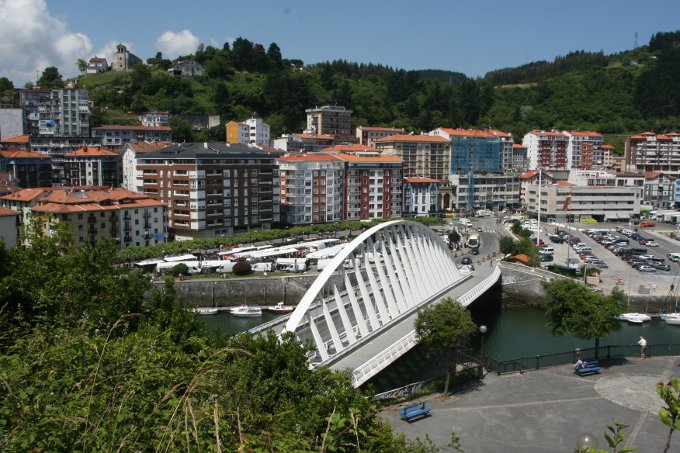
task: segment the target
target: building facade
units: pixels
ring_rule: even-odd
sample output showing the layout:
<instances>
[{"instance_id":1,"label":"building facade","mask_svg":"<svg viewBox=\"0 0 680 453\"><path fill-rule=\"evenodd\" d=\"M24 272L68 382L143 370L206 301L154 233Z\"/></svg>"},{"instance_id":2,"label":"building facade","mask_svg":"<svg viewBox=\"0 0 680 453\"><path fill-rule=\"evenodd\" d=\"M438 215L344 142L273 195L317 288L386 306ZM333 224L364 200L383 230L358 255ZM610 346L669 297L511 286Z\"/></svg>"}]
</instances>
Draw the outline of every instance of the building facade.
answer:
<instances>
[{"instance_id":1,"label":"building facade","mask_svg":"<svg viewBox=\"0 0 680 453\"><path fill-rule=\"evenodd\" d=\"M143 187L139 184L143 181L137 170L138 161L137 156L163 148L171 145L171 142L130 142L125 145L121 158L122 160L122 182L121 187L134 192L141 192Z\"/></svg>"},{"instance_id":2,"label":"building facade","mask_svg":"<svg viewBox=\"0 0 680 453\"><path fill-rule=\"evenodd\" d=\"M171 116L169 112L161 111L151 111L139 116L138 118L142 125L146 127L154 127L169 126Z\"/></svg>"},{"instance_id":3,"label":"building facade","mask_svg":"<svg viewBox=\"0 0 680 453\"><path fill-rule=\"evenodd\" d=\"M676 174L680 174L680 134L676 133L660 134L656 134L652 132L645 132L645 133L634 135L626 139L625 144L625 160L626 168L630 169L634 168L638 171L656 171Z\"/></svg>"},{"instance_id":4,"label":"building facade","mask_svg":"<svg viewBox=\"0 0 680 453\"><path fill-rule=\"evenodd\" d=\"M154 142L159 141L164 142L168 142L172 141L172 129L167 126L137 126L115 125L103 125L92 129L92 136L100 140L103 146L116 150L122 150L125 145L130 142Z\"/></svg>"},{"instance_id":5,"label":"building facade","mask_svg":"<svg viewBox=\"0 0 680 453\"><path fill-rule=\"evenodd\" d=\"M81 137L90 137L89 108L89 97L87 89L64 89L52 90L28 89L19 91L19 103L23 113L23 123L24 133L36 136Z\"/></svg>"},{"instance_id":6,"label":"building facade","mask_svg":"<svg viewBox=\"0 0 680 453\"><path fill-rule=\"evenodd\" d=\"M242 122L231 121L226 124L226 143L235 144L244 144L261 145L270 146L270 126L260 118L250 118Z\"/></svg>"},{"instance_id":7,"label":"building facade","mask_svg":"<svg viewBox=\"0 0 680 453\"><path fill-rule=\"evenodd\" d=\"M529 132L524 136L522 144L527 150L528 170L536 170L540 168L545 170L552 169L568 169L569 161L567 151L569 141L567 136L561 132L534 130Z\"/></svg>"},{"instance_id":8,"label":"building facade","mask_svg":"<svg viewBox=\"0 0 680 453\"><path fill-rule=\"evenodd\" d=\"M52 164L50 156L34 152L19 150L9 150L5 151L0 151L0 171L5 171L11 174L17 185L22 188L48 187L52 185L53 179Z\"/></svg>"},{"instance_id":9,"label":"building facade","mask_svg":"<svg viewBox=\"0 0 680 453\"><path fill-rule=\"evenodd\" d=\"M512 144L512 156L511 165L509 169L510 172L521 173L527 171L528 166L527 153L527 149L523 146L519 144Z\"/></svg>"},{"instance_id":10,"label":"building facade","mask_svg":"<svg viewBox=\"0 0 680 453\"><path fill-rule=\"evenodd\" d=\"M405 135L406 133L404 129L400 128L378 127L359 126L356 129L356 137L359 144L371 147L375 147L375 140L376 140L395 135Z\"/></svg>"},{"instance_id":11,"label":"building facade","mask_svg":"<svg viewBox=\"0 0 680 453\"><path fill-rule=\"evenodd\" d=\"M603 159L603 135L597 132L583 131L564 131L564 135L568 137L567 154L567 168L570 169L574 168L579 169L589 170L602 165Z\"/></svg>"},{"instance_id":12,"label":"building facade","mask_svg":"<svg viewBox=\"0 0 680 453\"><path fill-rule=\"evenodd\" d=\"M578 186L565 181L555 184L544 185L540 187L540 206L541 220L551 221L549 220L578 222L583 219L594 219L599 222L606 221L621 221L639 217L641 200L639 191L636 187L602 186ZM538 214L539 196L539 184L533 184L528 188L527 199L527 213L535 218Z\"/></svg>"},{"instance_id":13,"label":"building facade","mask_svg":"<svg viewBox=\"0 0 680 453\"><path fill-rule=\"evenodd\" d=\"M403 187L403 200L404 204L403 211L403 215L412 215L418 217L425 216L438 211L438 185L440 181L436 179L421 177L405 177Z\"/></svg>"},{"instance_id":14,"label":"building facade","mask_svg":"<svg viewBox=\"0 0 680 453\"><path fill-rule=\"evenodd\" d=\"M340 221L344 219L344 207L343 203L344 185L344 163L332 154L326 153L306 153L302 154L283 156L278 158L280 186L281 222L293 225L297 225Z\"/></svg>"},{"instance_id":15,"label":"building facade","mask_svg":"<svg viewBox=\"0 0 680 453\"><path fill-rule=\"evenodd\" d=\"M17 244L19 236L19 230L20 222L19 224L20 212L0 206L0 236L6 250L9 250Z\"/></svg>"},{"instance_id":16,"label":"building facade","mask_svg":"<svg viewBox=\"0 0 680 453\"><path fill-rule=\"evenodd\" d=\"M306 132L312 134L327 134L348 137L353 137L351 122L353 110L349 110L342 106L334 106L326 105L326 106L311 108L305 110L307 117L307 125Z\"/></svg>"},{"instance_id":17,"label":"building facade","mask_svg":"<svg viewBox=\"0 0 680 453\"><path fill-rule=\"evenodd\" d=\"M383 155L399 157L403 162L403 172L405 178L416 177L436 179L443 181L448 180L450 173L451 142L446 137L425 135L394 135L387 137L373 140L376 147Z\"/></svg>"},{"instance_id":18,"label":"building facade","mask_svg":"<svg viewBox=\"0 0 680 453\"><path fill-rule=\"evenodd\" d=\"M275 156L246 145L232 145L220 143L184 143L169 146L137 157L138 186L146 194L162 201L168 205L168 224L170 236L178 240L202 238L233 234L255 228L269 228L280 220L279 179Z\"/></svg>"},{"instance_id":19,"label":"building facade","mask_svg":"<svg viewBox=\"0 0 680 453\"><path fill-rule=\"evenodd\" d=\"M274 140L274 148L286 152L292 153L309 152L317 152L335 145L335 140L334 136L325 134L320 135L312 134L291 134L289 135L284 135L281 137Z\"/></svg>"},{"instance_id":20,"label":"building facade","mask_svg":"<svg viewBox=\"0 0 680 453\"><path fill-rule=\"evenodd\" d=\"M0 107L0 141L10 138L23 135L23 113L21 108L10 108Z\"/></svg>"},{"instance_id":21,"label":"building facade","mask_svg":"<svg viewBox=\"0 0 680 453\"><path fill-rule=\"evenodd\" d=\"M440 208L449 210L484 209L495 211L511 208L518 207L520 203L520 181L518 176L514 175L492 174L475 174L471 179L469 175L451 175L449 183L440 188Z\"/></svg>"},{"instance_id":22,"label":"building facade","mask_svg":"<svg viewBox=\"0 0 680 453\"><path fill-rule=\"evenodd\" d=\"M89 59L87 63L86 74L97 74L105 72L109 70L109 65L106 58L94 56Z\"/></svg>"},{"instance_id":23,"label":"building facade","mask_svg":"<svg viewBox=\"0 0 680 453\"><path fill-rule=\"evenodd\" d=\"M102 239L112 239L120 249L132 246L147 246L166 241L166 217L164 204L147 196L120 189L97 187L54 187L52 188L26 189L0 198L0 205L23 213L24 223L28 225L35 216L42 216L46 221L46 228L51 229L56 223L68 223L76 248L88 243L93 244Z\"/></svg>"},{"instance_id":24,"label":"building facade","mask_svg":"<svg viewBox=\"0 0 680 453\"><path fill-rule=\"evenodd\" d=\"M120 183L119 170L120 155L108 149L98 147L96 148L81 148L64 155L63 164L66 181L66 185L71 186L98 186L119 187Z\"/></svg>"},{"instance_id":25,"label":"building facade","mask_svg":"<svg viewBox=\"0 0 680 453\"><path fill-rule=\"evenodd\" d=\"M503 173L512 166L512 136L507 133L495 130L475 130L443 128L439 128L430 132L430 135L443 137L450 141L451 145L450 161L450 175L456 175L471 173Z\"/></svg>"},{"instance_id":26,"label":"building facade","mask_svg":"<svg viewBox=\"0 0 680 453\"><path fill-rule=\"evenodd\" d=\"M170 75L189 78L200 77L204 75L204 68L201 64L194 60L184 60L178 61L172 65L168 68L168 72Z\"/></svg>"},{"instance_id":27,"label":"building facade","mask_svg":"<svg viewBox=\"0 0 680 453\"><path fill-rule=\"evenodd\" d=\"M666 174L662 172L645 172L644 175L645 178L642 204L659 209L672 209L675 205L675 186L676 176Z\"/></svg>"}]
</instances>

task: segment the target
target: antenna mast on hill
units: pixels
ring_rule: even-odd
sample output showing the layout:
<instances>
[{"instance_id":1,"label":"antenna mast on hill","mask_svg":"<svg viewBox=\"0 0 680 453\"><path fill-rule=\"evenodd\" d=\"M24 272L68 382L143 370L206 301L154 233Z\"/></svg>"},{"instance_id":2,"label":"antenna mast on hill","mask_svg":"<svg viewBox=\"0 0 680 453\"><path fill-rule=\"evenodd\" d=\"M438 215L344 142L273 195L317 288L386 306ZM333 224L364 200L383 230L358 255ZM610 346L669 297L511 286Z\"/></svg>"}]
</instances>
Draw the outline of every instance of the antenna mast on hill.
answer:
<instances>
[{"instance_id":1,"label":"antenna mast on hill","mask_svg":"<svg viewBox=\"0 0 680 453\"><path fill-rule=\"evenodd\" d=\"M634 49L638 47L638 32L636 31L634 35L635 36L634 41Z\"/></svg>"}]
</instances>

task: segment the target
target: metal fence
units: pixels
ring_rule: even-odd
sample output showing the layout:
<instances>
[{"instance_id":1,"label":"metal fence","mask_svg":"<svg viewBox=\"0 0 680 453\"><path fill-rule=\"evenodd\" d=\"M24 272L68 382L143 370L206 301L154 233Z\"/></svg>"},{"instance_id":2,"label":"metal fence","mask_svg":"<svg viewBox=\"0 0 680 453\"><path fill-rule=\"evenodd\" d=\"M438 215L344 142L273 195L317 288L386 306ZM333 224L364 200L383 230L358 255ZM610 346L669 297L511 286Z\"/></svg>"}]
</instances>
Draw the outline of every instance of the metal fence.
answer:
<instances>
[{"instance_id":1,"label":"metal fence","mask_svg":"<svg viewBox=\"0 0 680 453\"><path fill-rule=\"evenodd\" d=\"M571 351L517 358L509 360L500 361L486 356L476 358L487 370L501 374L513 372L518 372L522 373L527 370L537 369L573 363L579 358L584 361L595 360L606 360L640 356L640 345L608 345L597 348L576 349ZM646 357L680 355L680 344L649 344L646 350Z\"/></svg>"}]
</instances>

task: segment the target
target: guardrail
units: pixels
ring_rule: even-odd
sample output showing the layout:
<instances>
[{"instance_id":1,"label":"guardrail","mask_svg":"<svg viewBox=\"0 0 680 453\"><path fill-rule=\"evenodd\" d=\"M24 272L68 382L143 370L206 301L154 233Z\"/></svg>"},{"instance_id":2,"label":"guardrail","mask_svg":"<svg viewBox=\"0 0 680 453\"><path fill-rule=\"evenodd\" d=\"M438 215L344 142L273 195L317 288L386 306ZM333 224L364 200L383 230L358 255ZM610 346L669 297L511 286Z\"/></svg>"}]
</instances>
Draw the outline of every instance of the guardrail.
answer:
<instances>
[{"instance_id":1,"label":"guardrail","mask_svg":"<svg viewBox=\"0 0 680 453\"><path fill-rule=\"evenodd\" d=\"M540 276L544 278L554 279L569 278L569 277L542 269L541 269L504 261L500 261L500 266L504 268L510 269L529 274L532 274Z\"/></svg>"},{"instance_id":2,"label":"guardrail","mask_svg":"<svg viewBox=\"0 0 680 453\"><path fill-rule=\"evenodd\" d=\"M417 343L417 335L414 329L412 330L380 353L354 370L353 375L353 383L355 387L358 387L385 368L385 364L391 363L414 347Z\"/></svg>"},{"instance_id":3,"label":"guardrail","mask_svg":"<svg viewBox=\"0 0 680 453\"><path fill-rule=\"evenodd\" d=\"M468 291L457 299L460 304L464 306L467 306L475 300L482 294L490 288L497 282L501 275L501 271L498 265L496 265L492 273L483 280L477 285Z\"/></svg>"}]
</instances>

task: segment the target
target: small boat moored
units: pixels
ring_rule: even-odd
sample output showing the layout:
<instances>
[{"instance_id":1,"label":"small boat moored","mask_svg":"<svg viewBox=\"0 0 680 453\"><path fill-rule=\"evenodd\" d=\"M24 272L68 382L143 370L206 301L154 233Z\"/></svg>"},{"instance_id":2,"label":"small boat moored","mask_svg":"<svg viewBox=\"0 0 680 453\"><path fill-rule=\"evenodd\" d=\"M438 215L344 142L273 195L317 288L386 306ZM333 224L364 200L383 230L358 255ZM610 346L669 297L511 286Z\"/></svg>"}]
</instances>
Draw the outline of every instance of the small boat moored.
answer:
<instances>
[{"instance_id":1,"label":"small boat moored","mask_svg":"<svg viewBox=\"0 0 680 453\"><path fill-rule=\"evenodd\" d=\"M641 324L644 322L651 321L651 317L649 315L641 313L625 313L617 317L618 320L625 321L635 324Z\"/></svg>"},{"instance_id":2,"label":"small boat moored","mask_svg":"<svg viewBox=\"0 0 680 453\"><path fill-rule=\"evenodd\" d=\"M670 313L668 314L661 314L660 316L667 324L674 325L680 325L680 313Z\"/></svg>"},{"instance_id":3,"label":"small boat moored","mask_svg":"<svg viewBox=\"0 0 680 453\"><path fill-rule=\"evenodd\" d=\"M218 313L218 308L208 307L197 307L199 308L195 308L192 310L195 314L202 315L213 315Z\"/></svg>"},{"instance_id":4,"label":"small boat moored","mask_svg":"<svg viewBox=\"0 0 680 453\"><path fill-rule=\"evenodd\" d=\"M266 307L267 310L274 313L284 314L287 313L291 313L295 308L294 306L284 305L284 303L283 302L279 302L274 306L270 306Z\"/></svg>"},{"instance_id":5,"label":"small boat moored","mask_svg":"<svg viewBox=\"0 0 680 453\"><path fill-rule=\"evenodd\" d=\"M230 311L232 315L240 317L256 317L262 315L262 311L260 307L256 305L242 305L233 308L232 307Z\"/></svg>"}]
</instances>

